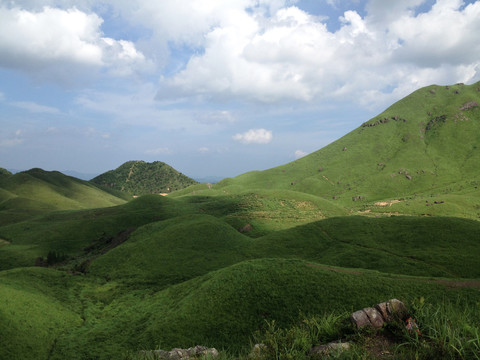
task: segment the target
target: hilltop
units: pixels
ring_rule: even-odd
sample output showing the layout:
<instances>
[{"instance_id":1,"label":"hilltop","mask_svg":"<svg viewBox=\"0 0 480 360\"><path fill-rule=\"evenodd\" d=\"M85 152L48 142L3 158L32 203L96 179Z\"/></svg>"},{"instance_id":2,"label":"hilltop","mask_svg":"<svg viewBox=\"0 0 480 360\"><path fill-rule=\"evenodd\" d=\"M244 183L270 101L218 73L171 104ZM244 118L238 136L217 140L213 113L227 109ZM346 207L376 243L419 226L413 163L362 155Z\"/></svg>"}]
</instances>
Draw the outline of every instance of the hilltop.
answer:
<instances>
[{"instance_id":1,"label":"hilltop","mask_svg":"<svg viewBox=\"0 0 480 360\"><path fill-rule=\"evenodd\" d=\"M179 172L167 164L159 161L149 163L142 161L129 161L116 168L118 169L108 171L92 179L91 182L100 186L113 189L133 195L138 195L168 193L185 188L198 183L196 181Z\"/></svg>"},{"instance_id":2,"label":"hilltop","mask_svg":"<svg viewBox=\"0 0 480 360\"><path fill-rule=\"evenodd\" d=\"M474 218L478 218L480 214L476 207L480 198L480 105L480 82L472 85L430 86L417 90L338 140L319 150L293 162L267 170L250 172L234 178L225 179L214 186L214 189L237 192L241 189L270 189L307 193L346 207L374 212L411 213L418 215L451 215ZM430 206L436 203L443 206Z\"/></svg>"}]
</instances>

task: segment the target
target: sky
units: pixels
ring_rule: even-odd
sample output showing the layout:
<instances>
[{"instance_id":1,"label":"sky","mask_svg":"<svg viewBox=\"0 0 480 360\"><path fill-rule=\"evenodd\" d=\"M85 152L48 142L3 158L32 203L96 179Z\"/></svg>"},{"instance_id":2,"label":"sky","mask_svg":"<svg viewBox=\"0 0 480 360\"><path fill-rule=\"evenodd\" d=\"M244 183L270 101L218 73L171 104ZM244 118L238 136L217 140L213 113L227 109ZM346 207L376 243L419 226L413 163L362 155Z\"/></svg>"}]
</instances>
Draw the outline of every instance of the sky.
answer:
<instances>
[{"instance_id":1,"label":"sky","mask_svg":"<svg viewBox=\"0 0 480 360\"><path fill-rule=\"evenodd\" d=\"M73 170L85 174L99 174L117 167L128 160L163 161L190 177L231 177L253 170L262 170L290 162L325 146L353 130L414 90L432 84L474 83L480 80L480 1L439 0L106 0L0 0L0 167L23 170L35 167L63 172Z\"/></svg>"}]
</instances>

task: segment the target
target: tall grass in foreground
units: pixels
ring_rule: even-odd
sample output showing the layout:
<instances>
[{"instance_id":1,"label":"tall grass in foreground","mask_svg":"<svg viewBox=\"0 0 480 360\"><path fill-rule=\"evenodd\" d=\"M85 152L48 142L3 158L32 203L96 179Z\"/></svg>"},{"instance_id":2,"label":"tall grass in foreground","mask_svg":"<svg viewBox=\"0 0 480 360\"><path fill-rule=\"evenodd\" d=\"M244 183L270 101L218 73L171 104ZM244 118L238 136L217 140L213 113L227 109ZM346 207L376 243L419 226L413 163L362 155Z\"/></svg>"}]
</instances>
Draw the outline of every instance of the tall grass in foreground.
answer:
<instances>
[{"instance_id":1,"label":"tall grass in foreground","mask_svg":"<svg viewBox=\"0 0 480 360\"><path fill-rule=\"evenodd\" d=\"M466 307L458 303L445 302L440 305L426 304L423 299L411 305L411 313L418 328L408 330L403 322L389 324L381 329L355 331L349 323L349 314L328 314L306 318L291 328L280 328L275 321L266 322L264 329L253 334L251 344L245 347L243 355L234 355L222 350L216 360L287 360L328 359L373 359L428 360L432 359L453 360L480 360L480 303L472 307ZM308 354L313 346L327 343L333 341L350 342L350 348L344 351L332 350L320 356ZM131 360L152 360L159 359L152 354L132 354L124 358Z\"/></svg>"},{"instance_id":2,"label":"tall grass in foreground","mask_svg":"<svg viewBox=\"0 0 480 360\"><path fill-rule=\"evenodd\" d=\"M465 307L461 304L457 303L445 302L439 306L432 306L432 304L425 304L422 298L419 302L413 305L415 318L418 325L418 331L403 331L405 340L397 349L399 354L403 354L407 359L480 359L480 303L472 307Z\"/></svg>"}]
</instances>

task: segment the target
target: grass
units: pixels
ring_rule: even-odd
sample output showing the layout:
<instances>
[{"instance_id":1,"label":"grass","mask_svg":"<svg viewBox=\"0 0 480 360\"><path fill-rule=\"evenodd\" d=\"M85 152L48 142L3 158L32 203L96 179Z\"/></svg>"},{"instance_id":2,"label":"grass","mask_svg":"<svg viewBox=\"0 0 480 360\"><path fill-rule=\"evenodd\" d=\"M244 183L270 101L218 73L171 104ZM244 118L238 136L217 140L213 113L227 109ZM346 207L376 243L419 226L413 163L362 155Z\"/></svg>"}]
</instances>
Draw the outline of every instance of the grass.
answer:
<instances>
[{"instance_id":1,"label":"grass","mask_svg":"<svg viewBox=\"0 0 480 360\"><path fill-rule=\"evenodd\" d=\"M262 172L251 172L215 185L197 184L164 197L152 194L128 201L116 191L105 192L90 183L38 169L14 175L2 171L0 178L0 358L73 359L139 359L139 350L205 345L220 348L222 359L247 359L254 343L264 343L264 354L257 354L257 359L307 359L311 346L339 339L354 344L346 353L329 353L329 358L363 359L475 359L479 349L479 229L480 208L478 156L480 108L459 110L466 101L480 100L475 86L431 87L421 89L393 106L363 126L321 150L289 164ZM376 331L353 331L347 319L350 312L396 297L408 303L422 335L408 332L400 322ZM47 258L49 253L65 260L46 268L33 267L38 257Z\"/></svg>"},{"instance_id":2,"label":"grass","mask_svg":"<svg viewBox=\"0 0 480 360\"><path fill-rule=\"evenodd\" d=\"M88 182L64 175L58 172L49 172L39 169L32 169L27 171L18 173L10 176L2 176L0 179L0 188L9 192L19 198L29 201L37 202L36 208L51 210L80 209L118 205L126 201L102 191ZM2 203L3 209L17 209L22 207L22 203L14 202L10 201L10 203Z\"/></svg>"},{"instance_id":3,"label":"grass","mask_svg":"<svg viewBox=\"0 0 480 360\"><path fill-rule=\"evenodd\" d=\"M138 227L147 223L166 219L190 211L187 206L173 202L163 197L151 195L136 199L124 205L113 207L76 211L58 211L35 217L31 219L0 227L0 236L10 242L8 247L2 247L0 251L0 269L6 269L18 266L33 266L37 257L46 257L49 251L54 251L77 258L84 253L85 249L107 240L118 235L121 231L134 227Z\"/></svg>"},{"instance_id":4,"label":"grass","mask_svg":"<svg viewBox=\"0 0 480 360\"><path fill-rule=\"evenodd\" d=\"M429 359L433 358L452 359L480 359L480 329L478 323L478 319L480 315L480 307L478 303L465 308L462 304L446 301L438 306L422 301L415 304L413 312L419 327L419 333L415 332L403 331L405 340L398 348L398 353L410 358Z\"/></svg>"},{"instance_id":5,"label":"grass","mask_svg":"<svg viewBox=\"0 0 480 360\"><path fill-rule=\"evenodd\" d=\"M0 272L0 317L2 325L0 329L0 359L24 359L28 358L45 359L49 357L54 348L56 339L73 326L80 326L82 322L81 316L75 311L76 303L70 298L68 289L75 281L64 273L56 272L45 269L29 269L13 270L6 272Z\"/></svg>"},{"instance_id":6,"label":"grass","mask_svg":"<svg viewBox=\"0 0 480 360\"><path fill-rule=\"evenodd\" d=\"M477 240L479 222L458 218L394 217L375 218L350 216L329 218L277 231L272 226L266 235L241 233L228 223L234 214L254 212L262 206L286 208L285 217L296 202L290 193L273 201L260 193L257 197L252 194L207 197L203 196L171 198L151 195L139 198L121 206L92 210L55 212L27 221L0 227L1 237L12 242L0 247L6 266L18 266L24 257L31 259L40 248L44 252L52 247L70 254L74 258L58 268L71 271L87 260L86 275L68 275L53 269L35 269L47 280L35 282L30 275L19 283L32 293L30 281L38 283L31 298L37 297L39 289L55 289L56 308L70 310L68 319L83 319L80 323L70 321L49 345L50 359L73 358L117 358L141 349L188 347L199 344L218 347L228 354L241 354L249 348L252 334L274 321L278 329L287 329L305 317L310 319L321 314L341 314L395 297L409 301L422 295L435 305L444 299L470 306L478 301L479 290L464 278L478 279ZM127 240L110 249L105 239L131 226L137 227ZM51 280L49 271L67 276L63 287ZM54 309L44 308L43 312L56 318ZM45 353L43 342L35 338L34 343ZM52 293L38 295L50 300ZM29 269L18 269L16 277ZM1 286L9 292L12 285Z\"/></svg>"},{"instance_id":7,"label":"grass","mask_svg":"<svg viewBox=\"0 0 480 360\"><path fill-rule=\"evenodd\" d=\"M387 199L397 199L414 196L428 196L433 189L455 195L457 191L448 189L461 182L471 193L477 194L475 202L471 205L467 195L458 208L450 207L448 216L465 217L479 219L477 206L480 205L477 190L472 182L478 181L479 173L478 163L480 155L478 147L480 128L480 107L460 111L463 104L469 101L480 102L478 83L471 85L457 85L448 89L438 86L422 88L396 103L365 124L375 124L375 126L362 126L329 145L309 155L288 164L264 171L257 171L244 174L232 179L224 179L212 188L234 193L244 190L271 189L308 193L351 209L361 209L366 202L371 203ZM429 126L434 119L446 115L445 123ZM351 201L355 197L362 196L360 201ZM427 212L423 203L419 211ZM407 210L401 213L411 213Z\"/></svg>"},{"instance_id":8,"label":"grass","mask_svg":"<svg viewBox=\"0 0 480 360\"><path fill-rule=\"evenodd\" d=\"M89 301L96 305L85 325L77 328L58 340L54 358L88 358L96 354L101 358L117 358L126 352L160 347L168 350L174 347L189 347L200 344L226 350L231 353L241 353L249 347L251 336L255 331L265 329L266 322L274 321L281 328L289 327L301 320L304 313L306 317L327 313L341 314L379 302L397 295L405 299L413 299L421 293L436 304L442 297L454 301L460 295L465 305L474 304L479 290L471 289L454 290L440 284L398 280L378 273L365 273L361 276L324 269L296 260L260 259L240 263L217 270L156 292L150 289L127 291L116 283L112 288L102 289L107 283L88 294Z\"/></svg>"}]
</instances>

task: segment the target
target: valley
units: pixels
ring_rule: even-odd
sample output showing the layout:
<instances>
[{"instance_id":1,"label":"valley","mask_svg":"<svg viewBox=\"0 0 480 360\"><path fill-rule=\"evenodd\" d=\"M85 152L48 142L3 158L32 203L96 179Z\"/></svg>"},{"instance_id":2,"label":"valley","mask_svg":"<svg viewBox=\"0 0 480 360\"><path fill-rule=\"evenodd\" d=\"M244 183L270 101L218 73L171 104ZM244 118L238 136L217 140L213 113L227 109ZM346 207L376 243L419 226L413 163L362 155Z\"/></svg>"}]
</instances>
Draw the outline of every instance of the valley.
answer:
<instances>
[{"instance_id":1,"label":"valley","mask_svg":"<svg viewBox=\"0 0 480 360\"><path fill-rule=\"evenodd\" d=\"M186 178L164 163L129 162L88 182L38 168L15 174L0 170L0 359L142 359L139 351L201 345L218 348L222 359L246 359L255 342L290 344L290 348L262 358L309 358L307 347L345 338L357 344L350 353L333 355L329 358L411 359L416 358L477 359L480 351L480 260L480 83L470 85L430 86L418 90L328 146L288 164L263 171L254 171L210 185ZM416 315L423 337L416 337L398 326L358 335L348 323L348 313L394 298L402 300ZM317 324L317 335L300 345L291 339L320 318L329 319L330 333ZM392 334L397 337L382 355L367 343ZM439 328L450 332L440 346L436 318L450 325Z\"/></svg>"}]
</instances>

